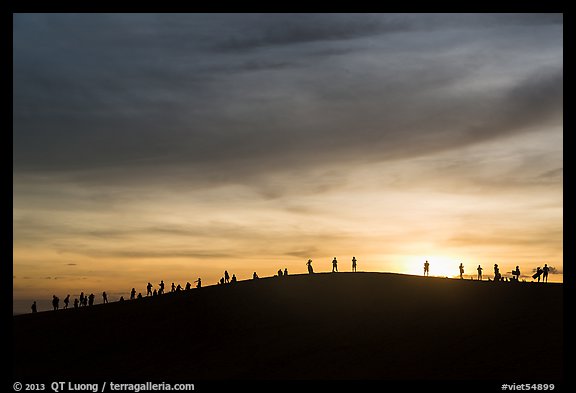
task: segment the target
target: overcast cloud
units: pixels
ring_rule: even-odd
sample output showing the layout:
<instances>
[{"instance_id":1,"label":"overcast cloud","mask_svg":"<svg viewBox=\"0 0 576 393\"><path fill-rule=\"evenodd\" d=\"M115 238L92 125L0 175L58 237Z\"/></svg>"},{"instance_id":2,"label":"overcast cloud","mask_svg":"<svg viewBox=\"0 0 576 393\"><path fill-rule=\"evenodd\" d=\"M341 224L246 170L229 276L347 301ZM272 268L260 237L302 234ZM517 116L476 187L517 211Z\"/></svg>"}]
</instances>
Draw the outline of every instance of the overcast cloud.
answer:
<instances>
[{"instance_id":1,"label":"overcast cloud","mask_svg":"<svg viewBox=\"0 0 576 393\"><path fill-rule=\"evenodd\" d=\"M366 14L194 15L90 15L14 15L14 173L72 173L87 182L164 181L167 173L184 172L196 182L224 181L290 169L309 169L313 166L386 160L418 156L549 126L561 126L562 96L562 17L558 15L405 15ZM98 176L113 169L114 175Z\"/></svg>"}]
</instances>

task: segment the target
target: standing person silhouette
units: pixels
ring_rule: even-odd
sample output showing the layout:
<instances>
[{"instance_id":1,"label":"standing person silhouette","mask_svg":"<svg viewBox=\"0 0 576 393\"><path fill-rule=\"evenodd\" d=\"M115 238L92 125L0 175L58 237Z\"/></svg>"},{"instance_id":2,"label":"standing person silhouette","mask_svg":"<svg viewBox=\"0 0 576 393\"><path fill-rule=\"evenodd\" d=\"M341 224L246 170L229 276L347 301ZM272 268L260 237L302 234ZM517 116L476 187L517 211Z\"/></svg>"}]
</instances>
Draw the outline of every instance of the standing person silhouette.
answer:
<instances>
[{"instance_id":1,"label":"standing person silhouette","mask_svg":"<svg viewBox=\"0 0 576 393\"><path fill-rule=\"evenodd\" d=\"M422 275L426 276L429 276L429 262L426 260L424 264L424 274Z\"/></svg>"},{"instance_id":2,"label":"standing person silhouette","mask_svg":"<svg viewBox=\"0 0 576 393\"><path fill-rule=\"evenodd\" d=\"M64 300L64 309L67 309L69 304L70 299L70 295L68 294Z\"/></svg>"},{"instance_id":3,"label":"standing person silhouette","mask_svg":"<svg viewBox=\"0 0 576 393\"><path fill-rule=\"evenodd\" d=\"M460 263L459 269L460 275L460 279L463 279L464 269L464 267L462 263Z\"/></svg>"},{"instance_id":4,"label":"standing person silhouette","mask_svg":"<svg viewBox=\"0 0 576 393\"><path fill-rule=\"evenodd\" d=\"M477 272L478 270L478 280L482 280L482 270L483 270L481 266L482 265L478 265Z\"/></svg>"},{"instance_id":5,"label":"standing person silhouette","mask_svg":"<svg viewBox=\"0 0 576 393\"><path fill-rule=\"evenodd\" d=\"M278 277L282 277L283 275L283 273L281 269L279 269L277 273Z\"/></svg>"},{"instance_id":6,"label":"standing person silhouette","mask_svg":"<svg viewBox=\"0 0 576 393\"><path fill-rule=\"evenodd\" d=\"M78 308L79 304L79 302L78 298L75 298L74 301L74 307L75 309Z\"/></svg>"},{"instance_id":7,"label":"standing person silhouette","mask_svg":"<svg viewBox=\"0 0 576 393\"><path fill-rule=\"evenodd\" d=\"M513 271L512 272L513 276L514 276L516 281L519 281L519 277L521 273L520 272L519 266L516 266L515 270Z\"/></svg>"},{"instance_id":8,"label":"standing person silhouette","mask_svg":"<svg viewBox=\"0 0 576 393\"><path fill-rule=\"evenodd\" d=\"M53 295L53 298L52 303L54 311L59 309L59 298L55 295Z\"/></svg>"},{"instance_id":9,"label":"standing person silhouette","mask_svg":"<svg viewBox=\"0 0 576 393\"><path fill-rule=\"evenodd\" d=\"M335 256L332 262L333 268L332 267L332 272L338 272L337 265L337 260Z\"/></svg>"},{"instance_id":10,"label":"standing person silhouette","mask_svg":"<svg viewBox=\"0 0 576 393\"><path fill-rule=\"evenodd\" d=\"M196 289L197 287L198 289L201 288L201 278L198 278L198 280L194 281L196 283L197 283Z\"/></svg>"},{"instance_id":11,"label":"standing person silhouette","mask_svg":"<svg viewBox=\"0 0 576 393\"><path fill-rule=\"evenodd\" d=\"M313 274L314 272L313 273L312 261L313 260L309 259L306 264L307 266L308 272L309 274Z\"/></svg>"},{"instance_id":12,"label":"standing person silhouette","mask_svg":"<svg viewBox=\"0 0 576 393\"><path fill-rule=\"evenodd\" d=\"M230 277L228 272L226 271L228 270L225 270L224 275L225 283L229 283Z\"/></svg>"},{"instance_id":13,"label":"standing person silhouette","mask_svg":"<svg viewBox=\"0 0 576 393\"><path fill-rule=\"evenodd\" d=\"M103 300L103 304L108 303L107 293L104 290L102 293Z\"/></svg>"},{"instance_id":14,"label":"standing person silhouette","mask_svg":"<svg viewBox=\"0 0 576 393\"><path fill-rule=\"evenodd\" d=\"M545 264L542 270L543 272L543 282L547 282L548 278L548 274L550 269L547 265L548 264Z\"/></svg>"},{"instance_id":15,"label":"standing person silhouette","mask_svg":"<svg viewBox=\"0 0 576 393\"><path fill-rule=\"evenodd\" d=\"M92 293L91 293L88 298L89 304L89 306L92 306L94 302L95 295Z\"/></svg>"},{"instance_id":16,"label":"standing person silhouette","mask_svg":"<svg viewBox=\"0 0 576 393\"><path fill-rule=\"evenodd\" d=\"M176 288L174 282L172 282L171 287L171 292L175 292Z\"/></svg>"},{"instance_id":17,"label":"standing person silhouette","mask_svg":"<svg viewBox=\"0 0 576 393\"><path fill-rule=\"evenodd\" d=\"M36 313L37 311L37 305L35 300L31 306L31 309L32 313Z\"/></svg>"},{"instance_id":18,"label":"standing person silhouette","mask_svg":"<svg viewBox=\"0 0 576 393\"><path fill-rule=\"evenodd\" d=\"M288 276L288 271L286 267L284 271L284 276Z\"/></svg>"},{"instance_id":19,"label":"standing person silhouette","mask_svg":"<svg viewBox=\"0 0 576 393\"><path fill-rule=\"evenodd\" d=\"M254 272L253 275L253 279L258 279L259 278L256 272Z\"/></svg>"},{"instance_id":20,"label":"standing person silhouette","mask_svg":"<svg viewBox=\"0 0 576 393\"><path fill-rule=\"evenodd\" d=\"M356 258L354 257L356 256L353 256L352 261L352 271L355 272L356 272L357 262Z\"/></svg>"},{"instance_id":21,"label":"standing person silhouette","mask_svg":"<svg viewBox=\"0 0 576 393\"><path fill-rule=\"evenodd\" d=\"M158 295L160 295L164 293L164 289L165 285L162 279L161 282L159 284L159 288Z\"/></svg>"},{"instance_id":22,"label":"standing person silhouette","mask_svg":"<svg viewBox=\"0 0 576 393\"><path fill-rule=\"evenodd\" d=\"M498 264L494 264L494 281L500 281L501 277L499 270Z\"/></svg>"},{"instance_id":23,"label":"standing person silhouette","mask_svg":"<svg viewBox=\"0 0 576 393\"><path fill-rule=\"evenodd\" d=\"M535 275L533 275L533 278L537 278L537 279L539 283L543 272L543 269L541 267L537 267L537 269Z\"/></svg>"},{"instance_id":24,"label":"standing person silhouette","mask_svg":"<svg viewBox=\"0 0 576 393\"><path fill-rule=\"evenodd\" d=\"M190 290L191 288L191 283L189 282L187 282L185 288L185 290Z\"/></svg>"},{"instance_id":25,"label":"standing person silhouette","mask_svg":"<svg viewBox=\"0 0 576 393\"><path fill-rule=\"evenodd\" d=\"M148 281L147 288L147 292L146 296L151 296L152 294L152 289L153 285L149 282Z\"/></svg>"},{"instance_id":26,"label":"standing person silhouette","mask_svg":"<svg viewBox=\"0 0 576 393\"><path fill-rule=\"evenodd\" d=\"M83 306L84 304L84 299L85 297L83 292L81 292L80 297L80 305Z\"/></svg>"},{"instance_id":27,"label":"standing person silhouette","mask_svg":"<svg viewBox=\"0 0 576 393\"><path fill-rule=\"evenodd\" d=\"M130 300L134 300L136 295L135 287L134 289L133 287L130 293Z\"/></svg>"},{"instance_id":28,"label":"standing person silhouette","mask_svg":"<svg viewBox=\"0 0 576 393\"><path fill-rule=\"evenodd\" d=\"M231 279L231 283L235 283L237 282L237 278L236 278L235 274L233 274Z\"/></svg>"}]
</instances>

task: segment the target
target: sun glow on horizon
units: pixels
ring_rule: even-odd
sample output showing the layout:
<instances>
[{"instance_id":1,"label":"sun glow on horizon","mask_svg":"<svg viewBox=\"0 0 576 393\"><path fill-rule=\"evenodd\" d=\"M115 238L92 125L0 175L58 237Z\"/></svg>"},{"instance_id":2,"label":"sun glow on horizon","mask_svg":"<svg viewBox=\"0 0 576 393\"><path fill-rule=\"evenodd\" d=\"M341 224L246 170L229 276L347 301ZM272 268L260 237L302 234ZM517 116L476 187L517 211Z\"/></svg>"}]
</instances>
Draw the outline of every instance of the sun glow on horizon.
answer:
<instances>
[{"instance_id":1,"label":"sun glow on horizon","mask_svg":"<svg viewBox=\"0 0 576 393\"><path fill-rule=\"evenodd\" d=\"M125 297L132 287L145 291L148 281L186 284L201 277L204 286L217 284L226 270L240 280L277 275L279 268L293 274L307 274L306 260L313 259L314 273L330 272L336 255L339 272L351 272L353 255L357 260L357 271L422 275L424 262L429 260L429 276L458 278L460 262L464 265L464 279L476 278L479 263L485 280L494 276L494 263L506 278L517 265L528 283L538 266L551 266L549 281L563 282L563 56L562 15L455 15L326 14L309 16L248 14L124 15L15 14L13 28L13 303L28 313L31 301L90 291ZM405 26L398 34L383 35L392 17Z\"/></svg>"},{"instance_id":2,"label":"sun glow on horizon","mask_svg":"<svg viewBox=\"0 0 576 393\"><path fill-rule=\"evenodd\" d=\"M405 259L403 273L417 275L423 275L424 271L424 265L425 261L429 261L429 275L439 277L459 277L459 272L458 268L460 261L456 257L448 255L433 255L429 256L421 255L416 255L414 256L410 256ZM470 276L470 269L465 267L465 276Z\"/></svg>"}]
</instances>

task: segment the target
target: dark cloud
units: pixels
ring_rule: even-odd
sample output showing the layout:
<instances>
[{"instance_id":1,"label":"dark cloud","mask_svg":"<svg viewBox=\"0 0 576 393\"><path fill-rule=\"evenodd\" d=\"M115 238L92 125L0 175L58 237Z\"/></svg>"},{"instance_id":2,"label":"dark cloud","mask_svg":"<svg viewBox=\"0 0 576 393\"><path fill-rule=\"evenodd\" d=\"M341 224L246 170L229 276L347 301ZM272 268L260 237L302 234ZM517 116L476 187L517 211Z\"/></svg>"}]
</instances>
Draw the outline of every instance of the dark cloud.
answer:
<instances>
[{"instance_id":1,"label":"dark cloud","mask_svg":"<svg viewBox=\"0 0 576 393\"><path fill-rule=\"evenodd\" d=\"M549 269L549 274L563 274L563 273L562 269L557 269L557 268L552 266L548 266L550 270ZM535 273L537 270L537 268L533 268L532 271L532 273ZM541 267L543 267L543 264L541 264Z\"/></svg>"},{"instance_id":2,"label":"dark cloud","mask_svg":"<svg viewBox=\"0 0 576 393\"><path fill-rule=\"evenodd\" d=\"M217 47L223 50L245 50L270 46L302 44L321 41L321 42L353 39L393 32L410 30L411 26L409 19L400 16L380 15L328 14L261 14L247 17L241 22L245 25L241 34L233 37L226 37Z\"/></svg>"},{"instance_id":3,"label":"dark cloud","mask_svg":"<svg viewBox=\"0 0 576 393\"><path fill-rule=\"evenodd\" d=\"M312 255L317 255L319 249L315 247L310 247L308 248L296 250L290 250L285 252L284 254L287 255L296 257L301 258L308 258Z\"/></svg>"},{"instance_id":4,"label":"dark cloud","mask_svg":"<svg viewBox=\"0 0 576 393\"><path fill-rule=\"evenodd\" d=\"M345 163L354 164L414 157L460 147L537 128L561 124L562 98L562 15L436 15L341 14L97 15L14 15L14 174L28 173L65 174L78 182L101 184L156 183L207 184L236 182L260 187L262 195L274 198L283 189L267 186L262 177L279 171L306 172L313 168Z\"/></svg>"},{"instance_id":5,"label":"dark cloud","mask_svg":"<svg viewBox=\"0 0 576 393\"><path fill-rule=\"evenodd\" d=\"M539 179L556 179L562 176L563 174L563 168L557 168L544 172L539 175L538 176Z\"/></svg>"}]
</instances>

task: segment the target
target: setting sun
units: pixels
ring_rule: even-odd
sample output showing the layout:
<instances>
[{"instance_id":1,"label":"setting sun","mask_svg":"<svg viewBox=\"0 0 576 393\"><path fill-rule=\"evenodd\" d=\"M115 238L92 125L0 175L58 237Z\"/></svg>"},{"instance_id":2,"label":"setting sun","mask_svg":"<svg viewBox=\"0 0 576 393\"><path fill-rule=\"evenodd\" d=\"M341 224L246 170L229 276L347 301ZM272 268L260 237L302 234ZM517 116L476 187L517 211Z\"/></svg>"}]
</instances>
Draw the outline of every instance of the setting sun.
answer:
<instances>
[{"instance_id":1,"label":"setting sun","mask_svg":"<svg viewBox=\"0 0 576 393\"><path fill-rule=\"evenodd\" d=\"M429 276L444 277L448 277L450 278L459 276L459 271L458 267L460 263L456 257L440 255L422 256L413 256L406 259L404 271L408 274L423 275L425 261L429 261ZM467 268L465 264L465 270L464 277L468 279L471 274L471 266Z\"/></svg>"}]
</instances>

